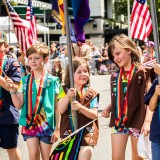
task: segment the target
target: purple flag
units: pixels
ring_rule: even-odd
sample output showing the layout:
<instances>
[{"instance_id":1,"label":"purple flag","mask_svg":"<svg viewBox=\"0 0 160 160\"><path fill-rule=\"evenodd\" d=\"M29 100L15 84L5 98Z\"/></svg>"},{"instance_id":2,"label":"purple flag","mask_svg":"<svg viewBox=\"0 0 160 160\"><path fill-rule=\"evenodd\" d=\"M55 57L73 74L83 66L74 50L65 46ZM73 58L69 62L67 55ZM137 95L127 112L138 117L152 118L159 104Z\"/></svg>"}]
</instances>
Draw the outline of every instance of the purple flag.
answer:
<instances>
[{"instance_id":1,"label":"purple flag","mask_svg":"<svg viewBox=\"0 0 160 160\"><path fill-rule=\"evenodd\" d=\"M73 11L74 19L74 24L77 37L77 40L83 43L85 42L85 36L84 32L83 27L87 22L89 19L90 15L89 0L71 0L72 2Z\"/></svg>"}]
</instances>

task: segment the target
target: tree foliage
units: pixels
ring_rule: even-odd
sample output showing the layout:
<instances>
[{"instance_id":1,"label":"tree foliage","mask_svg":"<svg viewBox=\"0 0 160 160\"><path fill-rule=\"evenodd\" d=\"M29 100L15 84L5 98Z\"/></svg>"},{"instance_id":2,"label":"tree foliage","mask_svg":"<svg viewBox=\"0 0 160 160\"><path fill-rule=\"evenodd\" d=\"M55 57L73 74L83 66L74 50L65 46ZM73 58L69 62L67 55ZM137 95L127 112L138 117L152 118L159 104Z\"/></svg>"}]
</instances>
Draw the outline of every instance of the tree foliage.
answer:
<instances>
[{"instance_id":1,"label":"tree foliage","mask_svg":"<svg viewBox=\"0 0 160 160\"><path fill-rule=\"evenodd\" d=\"M116 0L115 3L115 10L116 14L121 15L121 14L127 16L127 1L129 0ZM157 20L159 29L160 31L160 0L155 0L156 10L157 16ZM130 11L132 12L133 5L133 1L135 0L131 0L130 3ZM147 0L148 6L150 11L150 0Z\"/></svg>"}]
</instances>

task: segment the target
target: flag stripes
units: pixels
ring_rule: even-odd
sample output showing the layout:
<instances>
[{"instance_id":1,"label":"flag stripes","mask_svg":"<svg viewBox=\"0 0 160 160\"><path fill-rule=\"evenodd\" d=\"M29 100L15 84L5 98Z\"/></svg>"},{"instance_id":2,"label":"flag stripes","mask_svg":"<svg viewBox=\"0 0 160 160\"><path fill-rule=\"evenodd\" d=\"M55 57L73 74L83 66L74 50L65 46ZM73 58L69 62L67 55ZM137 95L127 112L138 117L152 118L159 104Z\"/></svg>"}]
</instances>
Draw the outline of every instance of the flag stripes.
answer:
<instances>
[{"instance_id":1,"label":"flag stripes","mask_svg":"<svg viewBox=\"0 0 160 160\"><path fill-rule=\"evenodd\" d=\"M10 19L11 18L15 33L16 36L20 47L23 52L23 54L26 54L27 49L34 43L36 42L37 36L37 31L35 21L33 17L32 22L30 23L26 23L23 19L22 20L19 16L15 11L13 7L11 5L9 1L6 2L6 4L10 15ZM27 10L27 15L28 17L29 13Z\"/></svg>"},{"instance_id":2,"label":"flag stripes","mask_svg":"<svg viewBox=\"0 0 160 160\"><path fill-rule=\"evenodd\" d=\"M26 12L26 21L27 19L30 23L28 37L29 37L29 41L31 45L36 43L37 37L37 32L36 23L36 19L33 11L32 0L29 0L28 3L27 9Z\"/></svg>"},{"instance_id":3,"label":"flag stripes","mask_svg":"<svg viewBox=\"0 0 160 160\"><path fill-rule=\"evenodd\" d=\"M150 34L152 30L152 23L149 10L147 5L147 1L145 0L135 0L133 6L131 18L131 34L132 38L139 39L145 41L147 41L147 38Z\"/></svg>"}]
</instances>

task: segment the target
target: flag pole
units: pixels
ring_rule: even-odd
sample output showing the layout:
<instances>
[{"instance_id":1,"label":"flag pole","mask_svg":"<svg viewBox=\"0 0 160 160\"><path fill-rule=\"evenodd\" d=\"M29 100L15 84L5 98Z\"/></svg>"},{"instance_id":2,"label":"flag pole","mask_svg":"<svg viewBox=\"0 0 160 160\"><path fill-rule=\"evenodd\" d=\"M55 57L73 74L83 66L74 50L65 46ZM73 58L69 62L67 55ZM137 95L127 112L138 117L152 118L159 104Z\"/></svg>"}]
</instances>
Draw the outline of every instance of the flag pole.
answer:
<instances>
[{"instance_id":1,"label":"flag pole","mask_svg":"<svg viewBox=\"0 0 160 160\"><path fill-rule=\"evenodd\" d=\"M128 0L127 10L128 16L128 36L131 40L130 27L130 0Z\"/></svg>"},{"instance_id":2,"label":"flag pole","mask_svg":"<svg viewBox=\"0 0 160 160\"><path fill-rule=\"evenodd\" d=\"M160 60L159 45L159 36L158 29L157 16L156 11L155 0L150 0L151 12L153 30L154 44L155 44L154 47L155 47L156 59L157 63L160 64ZM160 85L160 75L158 75L158 81Z\"/></svg>"},{"instance_id":3,"label":"flag pole","mask_svg":"<svg viewBox=\"0 0 160 160\"><path fill-rule=\"evenodd\" d=\"M98 117L95 119L91 121L77 130L74 132L70 134L70 135L60 141L62 142L76 134L89 125L99 119L102 118L102 114L100 117Z\"/></svg>"},{"instance_id":4,"label":"flag pole","mask_svg":"<svg viewBox=\"0 0 160 160\"><path fill-rule=\"evenodd\" d=\"M67 39L67 45L68 59L69 67L70 81L70 85L73 89L74 87L74 77L73 73L74 75L73 67L72 58L71 45L71 41L69 28L68 17L69 17L68 10L68 0L64 0L64 6L65 22L66 35ZM78 111L73 111L73 114L74 118L73 116L74 122L74 130L77 130L78 128L77 112Z\"/></svg>"}]
</instances>

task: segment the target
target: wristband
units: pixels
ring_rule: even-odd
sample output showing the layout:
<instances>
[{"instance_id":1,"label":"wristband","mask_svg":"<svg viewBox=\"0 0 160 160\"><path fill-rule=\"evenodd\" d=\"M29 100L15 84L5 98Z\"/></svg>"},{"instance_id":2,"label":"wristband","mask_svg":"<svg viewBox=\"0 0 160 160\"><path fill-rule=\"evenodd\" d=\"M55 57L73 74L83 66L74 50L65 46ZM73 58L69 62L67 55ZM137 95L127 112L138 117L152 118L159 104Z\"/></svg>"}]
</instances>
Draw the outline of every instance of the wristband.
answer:
<instances>
[{"instance_id":1,"label":"wristband","mask_svg":"<svg viewBox=\"0 0 160 160\"><path fill-rule=\"evenodd\" d=\"M16 91L12 91L14 92L10 92L10 94L16 94L18 92Z\"/></svg>"}]
</instances>

